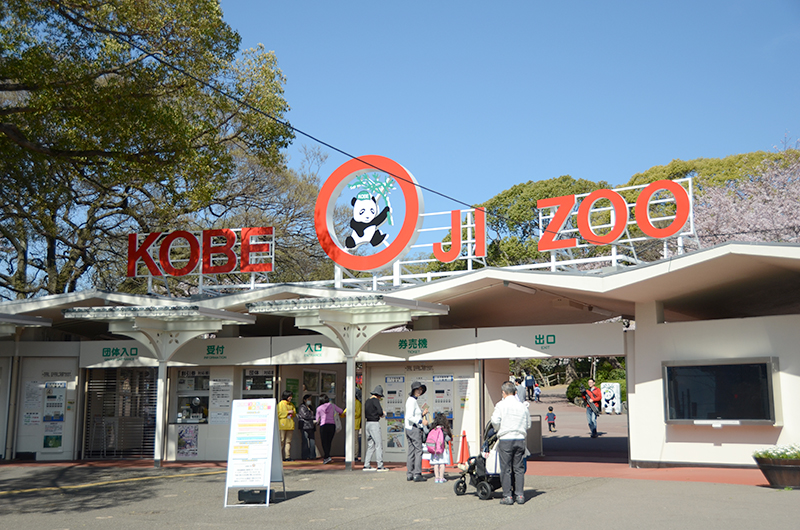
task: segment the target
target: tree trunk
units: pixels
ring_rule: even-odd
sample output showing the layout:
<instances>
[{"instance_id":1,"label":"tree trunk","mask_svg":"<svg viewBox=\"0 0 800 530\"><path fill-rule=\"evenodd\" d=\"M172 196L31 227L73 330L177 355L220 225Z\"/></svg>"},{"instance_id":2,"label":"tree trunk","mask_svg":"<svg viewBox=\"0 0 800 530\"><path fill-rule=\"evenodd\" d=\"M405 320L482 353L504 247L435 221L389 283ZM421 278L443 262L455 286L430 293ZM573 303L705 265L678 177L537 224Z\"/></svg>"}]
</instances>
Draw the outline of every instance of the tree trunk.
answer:
<instances>
[{"instance_id":1,"label":"tree trunk","mask_svg":"<svg viewBox=\"0 0 800 530\"><path fill-rule=\"evenodd\" d=\"M578 379L577 373L576 362L576 358L570 358L566 367L565 384L569 385L572 382Z\"/></svg>"}]
</instances>

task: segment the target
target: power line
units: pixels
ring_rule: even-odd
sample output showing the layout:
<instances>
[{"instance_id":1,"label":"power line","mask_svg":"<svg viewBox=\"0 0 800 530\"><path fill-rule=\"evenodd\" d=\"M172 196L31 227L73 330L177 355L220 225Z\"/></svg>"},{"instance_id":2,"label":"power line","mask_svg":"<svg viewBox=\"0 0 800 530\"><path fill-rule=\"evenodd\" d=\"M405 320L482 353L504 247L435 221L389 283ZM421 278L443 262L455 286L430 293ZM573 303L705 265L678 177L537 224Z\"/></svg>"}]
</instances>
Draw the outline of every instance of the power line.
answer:
<instances>
[{"instance_id":1,"label":"power line","mask_svg":"<svg viewBox=\"0 0 800 530\"><path fill-rule=\"evenodd\" d=\"M471 209L476 209L477 207L446 194L433 189L381 168L357 156L351 154L323 140L292 125L287 121L281 119L253 105L217 86L213 83L199 78L186 70L169 62L156 53L139 44L132 38L99 25L81 13L66 6L58 0L53 1L63 11L75 18L81 19L91 26L91 29L100 30L114 38L132 47L166 67L186 77L228 99L295 132L336 152L389 175L394 178L411 184L421 189ZM510 223L512 220L494 211L482 208L487 214ZM585 237L580 238L591 244L606 245L619 245L615 242L607 243L601 243ZM710 234L702 237L716 237L728 235L735 235L761 231L755 230L747 232L724 234ZM549 223L547 228L539 227L540 233L550 233L557 236L559 231L549 230Z\"/></svg>"},{"instance_id":2,"label":"power line","mask_svg":"<svg viewBox=\"0 0 800 530\"><path fill-rule=\"evenodd\" d=\"M366 165L389 175L394 178L414 185L424 190L469 208L475 208L475 206L386 170L364 160L316 137L265 111L256 107L236 96L220 88L211 82L200 79L184 69L167 61L155 53L140 45L128 36L102 28L104 32L138 50L166 67L175 71L248 109L269 119L303 136L351 159L356 160ZM99 25L84 15L65 6L59 0L54 1L63 10L83 20L94 28L101 29ZM496 217L503 218L503 217L493 213Z\"/></svg>"}]
</instances>

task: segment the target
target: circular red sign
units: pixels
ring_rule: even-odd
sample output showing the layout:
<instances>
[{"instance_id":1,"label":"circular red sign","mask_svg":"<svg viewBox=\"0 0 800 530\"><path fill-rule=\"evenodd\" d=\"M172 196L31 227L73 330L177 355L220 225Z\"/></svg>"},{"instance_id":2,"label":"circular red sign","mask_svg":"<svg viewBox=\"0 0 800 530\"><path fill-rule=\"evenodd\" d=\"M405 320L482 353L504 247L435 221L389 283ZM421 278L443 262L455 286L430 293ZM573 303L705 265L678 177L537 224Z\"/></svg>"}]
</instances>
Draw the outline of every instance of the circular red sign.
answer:
<instances>
[{"instance_id":1,"label":"circular red sign","mask_svg":"<svg viewBox=\"0 0 800 530\"><path fill-rule=\"evenodd\" d=\"M324 183L318 196L315 209L315 227L320 244L327 255L339 265L350 270L365 271L373 271L386 267L404 254L416 238L421 219L420 215L424 207L421 192L414 178L403 166L388 158L377 155L367 155L349 161L338 167ZM374 254L365 256L353 255L343 249L336 238L333 218L336 202L349 181L360 174L367 173L373 171L381 171L390 175L395 181L402 192L405 202L405 213L399 234L389 246Z\"/></svg>"}]
</instances>

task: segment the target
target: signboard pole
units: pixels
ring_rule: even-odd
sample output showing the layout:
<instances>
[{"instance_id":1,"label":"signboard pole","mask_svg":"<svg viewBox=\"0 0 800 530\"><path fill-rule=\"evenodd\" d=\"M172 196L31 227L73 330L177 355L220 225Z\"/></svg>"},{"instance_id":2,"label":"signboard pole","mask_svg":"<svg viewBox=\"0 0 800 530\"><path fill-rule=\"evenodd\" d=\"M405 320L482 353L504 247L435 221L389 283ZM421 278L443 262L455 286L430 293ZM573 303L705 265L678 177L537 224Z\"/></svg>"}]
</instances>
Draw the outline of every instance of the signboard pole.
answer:
<instances>
[{"instance_id":1,"label":"signboard pole","mask_svg":"<svg viewBox=\"0 0 800 530\"><path fill-rule=\"evenodd\" d=\"M233 400L224 507L248 506L244 504L228 504L230 488L256 488L265 490L265 506L269 505L269 491L271 483L281 482L283 486L283 499L287 499L280 452L278 426L276 419L277 413L277 404L274 398L265 399Z\"/></svg>"}]
</instances>

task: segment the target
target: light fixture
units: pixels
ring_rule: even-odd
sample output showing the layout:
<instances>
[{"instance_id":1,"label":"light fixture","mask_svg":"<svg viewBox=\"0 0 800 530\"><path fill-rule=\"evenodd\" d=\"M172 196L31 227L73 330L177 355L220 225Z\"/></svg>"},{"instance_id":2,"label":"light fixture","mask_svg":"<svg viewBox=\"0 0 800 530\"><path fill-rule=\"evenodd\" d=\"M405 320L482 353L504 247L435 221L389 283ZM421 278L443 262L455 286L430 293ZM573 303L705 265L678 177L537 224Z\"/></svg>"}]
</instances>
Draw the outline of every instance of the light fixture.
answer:
<instances>
[{"instance_id":1,"label":"light fixture","mask_svg":"<svg viewBox=\"0 0 800 530\"><path fill-rule=\"evenodd\" d=\"M530 294L536 294L537 290L534 288L527 286L507 281L503 281L504 286L518 291Z\"/></svg>"}]
</instances>

